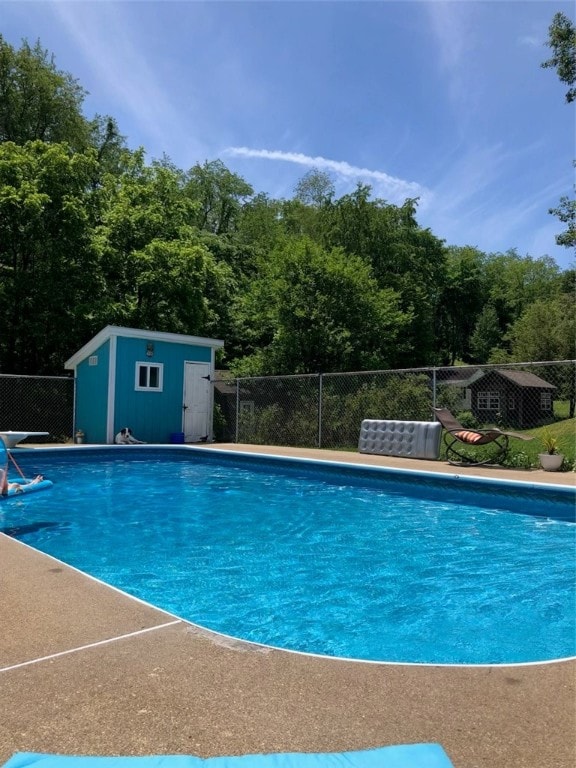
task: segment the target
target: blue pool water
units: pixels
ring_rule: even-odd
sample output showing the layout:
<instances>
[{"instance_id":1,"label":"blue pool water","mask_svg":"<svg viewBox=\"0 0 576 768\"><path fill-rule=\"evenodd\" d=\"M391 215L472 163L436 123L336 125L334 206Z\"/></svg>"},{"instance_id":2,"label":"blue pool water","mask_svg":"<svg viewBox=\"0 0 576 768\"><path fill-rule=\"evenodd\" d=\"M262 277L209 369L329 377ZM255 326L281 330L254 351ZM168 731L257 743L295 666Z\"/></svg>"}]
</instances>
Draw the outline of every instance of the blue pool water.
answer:
<instances>
[{"instance_id":1,"label":"blue pool water","mask_svg":"<svg viewBox=\"0 0 576 768\"><path fill-rule=\"evenodd\" d=\"M228 635L293 650L370 660L441 663L504 663L544 660L576 654L575 585L576 526L574 522L574 495L560 491L544 494L538 489L431 478L425 475L353 470L346 467L230 457L184 449L157 450L137 447L128 449L19 452L19 463L28 475L41 472L55 482L52 489L0 503L0 530L136 596L188 620Z\"/></svg>"}]
</instances>

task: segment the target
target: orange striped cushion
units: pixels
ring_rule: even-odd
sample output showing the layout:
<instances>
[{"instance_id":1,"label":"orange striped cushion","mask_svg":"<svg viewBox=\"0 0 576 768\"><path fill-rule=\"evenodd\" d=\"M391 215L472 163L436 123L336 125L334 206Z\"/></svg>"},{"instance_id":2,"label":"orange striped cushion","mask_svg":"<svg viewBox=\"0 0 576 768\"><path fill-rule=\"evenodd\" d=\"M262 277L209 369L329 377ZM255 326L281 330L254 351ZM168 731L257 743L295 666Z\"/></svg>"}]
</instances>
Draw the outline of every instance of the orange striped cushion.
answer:
<instances>
[{"instance_id":1,"label":"orange striped cushion","mask_svg":"<svg viewBox=\"0 0 576 768\"><path fill-rule=\"evenodd\" d=\"M456 437L462 441L472 444L476 443L482 440L484 436L474 431L463 430L453 433L455 437Z\"/></svg>"}]
</instances>

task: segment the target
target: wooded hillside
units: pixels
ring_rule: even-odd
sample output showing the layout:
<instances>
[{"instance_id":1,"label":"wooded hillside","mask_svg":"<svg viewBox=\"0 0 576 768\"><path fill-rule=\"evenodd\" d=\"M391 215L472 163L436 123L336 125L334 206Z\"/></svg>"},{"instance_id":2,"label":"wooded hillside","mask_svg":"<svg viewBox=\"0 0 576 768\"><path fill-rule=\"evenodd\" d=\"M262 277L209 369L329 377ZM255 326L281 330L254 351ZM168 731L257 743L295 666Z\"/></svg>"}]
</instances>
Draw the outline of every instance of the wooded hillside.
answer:
<instances>
[{"instance_id":1,"label":"wooded hillside","mask_svg":"<svg viewBox=\"0 0 576 768\"><path fill-rule=\"evenodd\" d=\"M315 170L302 177L291 199L272 199L229 170L220 159L206 160L182 171L166 157L148 161L144 148L130 152L113 117L83 116L84 90L72 75L58 70L52 57L39 44L15 49L0 39L0 373L61 374L64 360L107 324L220 338L226 342L221 365L241 375L322 372L526 360L574 358L574 270L562 272L550 257L520 256L513 248L503 253L483 253L473 246L453 247L417 223L418 200L408 199L400 207L372 197L370 187L361 184L351 193L336 199L330 176Z\"/></svg>"}]
</instances>

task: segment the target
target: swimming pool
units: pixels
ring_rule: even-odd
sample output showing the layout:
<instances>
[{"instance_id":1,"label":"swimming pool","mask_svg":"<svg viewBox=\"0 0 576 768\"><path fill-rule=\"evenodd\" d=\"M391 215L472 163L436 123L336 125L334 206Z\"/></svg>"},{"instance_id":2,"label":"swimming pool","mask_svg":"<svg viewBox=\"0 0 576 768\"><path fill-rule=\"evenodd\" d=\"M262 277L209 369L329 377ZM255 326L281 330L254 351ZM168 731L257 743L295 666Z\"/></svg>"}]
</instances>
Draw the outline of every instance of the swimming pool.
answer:
<instances>
[{"instance_id":1,"label":"swimming pool","mask_svg":"<svg viewBox=\"0 0 576 768\"><path fill-rule=\"evenodd\" d=\"M575 655L576 627L574 614L576 531L573 493L565 489L548 490L516 484L459 481L430 475L219 453L186 447L160 449L140 446L126 448L19 451L19 463L28 475L40 471L55 482L52 489L0 504L0 529L108 583L190 621L231 636L293 650L369 660L426 663L511 663L544 660Z\"/></svg>"}]
</instances>

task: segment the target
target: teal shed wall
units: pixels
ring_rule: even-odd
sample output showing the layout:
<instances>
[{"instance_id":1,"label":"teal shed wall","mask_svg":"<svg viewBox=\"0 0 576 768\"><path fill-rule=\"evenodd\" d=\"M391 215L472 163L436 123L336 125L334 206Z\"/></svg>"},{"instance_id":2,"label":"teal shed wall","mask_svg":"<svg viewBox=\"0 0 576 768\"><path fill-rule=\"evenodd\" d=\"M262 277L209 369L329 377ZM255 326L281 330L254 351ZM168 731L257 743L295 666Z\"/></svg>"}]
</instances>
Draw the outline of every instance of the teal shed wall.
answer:
<instances>
[{"instance_id":1,"label":"teal shed wall","mask_svg":"<svg viewBox=\"0 0 576 768\"><path fill-rule=\"evenodd\" d=\"M116 355L114 430L115 435L122 427L129 426L137 438L149 442L169 442L170 433L182 431L183 411L184 361L212 363L212 351L210 347L155 341L153 358L146 357L146 340L128 337L118 337ZM136 363L144 363L163 364L163 387L161 392L135 391Z\"/></svg>"},{"instance_id":2,"label":"teal shed wall","mask_svg":"<svg viewBox=\"0 0 576 768\"><path fill-rule=\"evenodd\" d=\"M139 440L152 443L172 442L173 433L182 433L184 429L184 416L186 412L186 436L189 441L206 439L211 436L212 391L200 377L207 378L206 373L214 374L214 350L223 345L222 341L169 333L152 332L136 329L107 326L65 363L66 367L75 371L76 383L75 429L84 431L86 443L109 443L121 428L128 426ZM138 364L162 366L162 380L160 389L139 389L136 377ZM185 377L187 378L186 411L183 410ZM187 362L203 366L186 366Z\"/></svg>"},{"instance_id":3,"label":"teal shed wall","mask_svg":"<svg viewBox=\"0 0 576 768\"><path fill-rule=\"evenodd\" d=\"M76 376L76 401L75 428L84 431L86 442L105 443L106 439L108 396L108 382L110 366L110 342L106 340L90 357L97 357L97 365L90 365L88 357L78 364Z\"/></svg>"}]
</instances>

